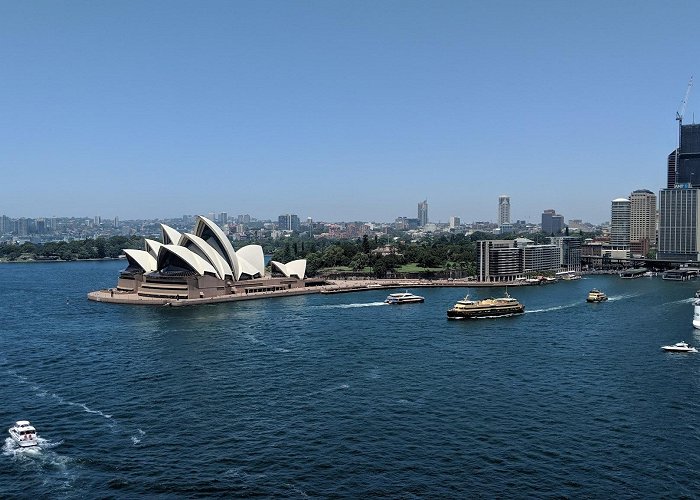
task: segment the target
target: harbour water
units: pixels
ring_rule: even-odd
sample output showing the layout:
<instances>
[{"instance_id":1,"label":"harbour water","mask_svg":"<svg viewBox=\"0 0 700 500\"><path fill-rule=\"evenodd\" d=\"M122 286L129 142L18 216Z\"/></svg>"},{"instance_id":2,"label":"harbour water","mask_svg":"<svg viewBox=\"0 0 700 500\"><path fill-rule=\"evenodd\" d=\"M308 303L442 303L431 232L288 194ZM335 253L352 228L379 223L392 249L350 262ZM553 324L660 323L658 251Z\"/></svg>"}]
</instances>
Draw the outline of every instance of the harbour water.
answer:
<instances>
[{"instance_id":1,"label":"harbour water","mask_svg":"<svg viewBox=\"0 0 700 500\"><path fill-rule=\"evenodd\" d=\"M290 297L188 308L118 306L87 301L87 291L113 286L123 262L0 265L0 421L7 429L17 419L30 419L42 439L38 450L19 450L5 433L0 460L0 498L30 496L61 498L154 496L185 499L197 496L451 498L486 497L696 497L700 476L700 354L665 354L659 346L684 340L700 346L700 335L692 329L692 296L700 283L596 276L547 286L513 288L508 291L527 307L524 315L508 318L448 322L445 311L468 291L477 299L503 290L411 289L426 298L424 305L384 306L385 291ZM597 286L611 298L601 304L586 304L586 293Z\"/></svg>"}]
</instances>

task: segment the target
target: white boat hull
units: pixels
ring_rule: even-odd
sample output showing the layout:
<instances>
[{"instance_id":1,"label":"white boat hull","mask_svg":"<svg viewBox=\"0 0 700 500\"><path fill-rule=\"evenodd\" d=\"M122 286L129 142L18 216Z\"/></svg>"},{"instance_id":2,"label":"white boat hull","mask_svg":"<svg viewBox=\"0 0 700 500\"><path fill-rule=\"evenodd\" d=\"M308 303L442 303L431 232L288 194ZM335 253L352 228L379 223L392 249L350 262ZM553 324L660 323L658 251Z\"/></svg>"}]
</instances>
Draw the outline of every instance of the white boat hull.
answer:
<instances>
[{"instance_id":1,"label":"white boat hull","mask_svg":"<svg viewBox=\"0 0 700 500\"><path fill-rule=\"evenodd\" d=\"M10 435L17 445L21 447L30 447L38 445L38 438L28 439L21 439L23 438L10 430Z\"/></svg>"},{"instance_id":2,"label":"white boat hull","mask_svg":"<svg viewBox=\"0 0 700 500\"><path fill-rule=\"evenodd\" d=\"M696 299L694 302L694 314L692 323L694 328L699 329L700 329L700 299Z\"/></svg>"}]
</instances>

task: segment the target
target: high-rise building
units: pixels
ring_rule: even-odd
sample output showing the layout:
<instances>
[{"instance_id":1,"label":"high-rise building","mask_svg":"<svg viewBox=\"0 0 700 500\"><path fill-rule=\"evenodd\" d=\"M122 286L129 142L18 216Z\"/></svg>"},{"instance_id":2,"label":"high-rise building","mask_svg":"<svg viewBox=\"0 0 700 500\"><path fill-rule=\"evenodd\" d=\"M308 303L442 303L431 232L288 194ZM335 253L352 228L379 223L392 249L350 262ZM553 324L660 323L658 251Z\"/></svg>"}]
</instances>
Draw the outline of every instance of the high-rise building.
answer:
<instances>
[{"instance_id":1,"label":"high-rise building","mask_svg":"<svg viewBox=\"0 0 700 500\"><path fill-rule=\"evenodd\" d=\"M700 124L692 124L690 125L680 125L680 143L675 160L675 182L674 187L681 186L700 187Z\"/></svg>"},{"instance_id":2,"label":"high-rise building","mask_svg":"<svg viewBox=\"0 0 700 500\"><path fill-rule=\"evenodd\" d=\"M420 227L425 226L428 222L428 204L426 199L422 202L418 203L418 208L417 213Z\"/></svg>"},{"instance_id":3,"label":"high-rise building","mask_svg":"<svg viewBox=\"0 0 700 500\"><path fill-rule=\"evenodd\" d=\"M659 194L659 229L657 258L665 260L694 261L700 260L700 233L697 228L700 220L700 206L698 202L700 189L688 187L685 188L662 189Z\"/></svg>"},{"instance_id":4,"label":"high-rise building","mask_svg":"<svg viewBox=\"0 0 700 500\"><path fill-rule=\"evenodd\" d=\"M297 215L293 214L286 214L278 216L278 225L280 230L295 231L300 231L300 221Z\"/></svg>"},{"instance_id":5,"label":"high-rise building","mask_svg":"<svg viewBox=\"0 0 700 500\"><path fill-rule=\"evenodd\" d=\"M449 227L450 229L454 229L458 227L458 225L459 227L461 222L459 217L453 216L449 218Z\"/></svg>"},{"instance_id":6,"label":"high-rise building","mask_svg":"<svg viewBox=\"0 0 700 500\"><path fill-rule=\"evenodd\" d=\"M547 209L543 211L541 219L541 229L545 234L552 235L556 235L562 233L564 229L564 218L562 215L556 214L556 211L552 209Z\"/></svg>"},{"instance_id":7,"label":"high-rise building","mask_svg":"<svg viewBox=\"0 0 700 500\"><path fill-rule=\"evenodd\" d=\"M647 256L649 249L656 246L656 195L651 191L644 189L632 191L630 198L630 250L633 255Z\"/></svg>"},{"instance_id":8,"label":"high-rise building","mask_svg":"<svg viewBox=\"0 0 700 500\"><path fill-rule=\"evenodd\" d=\"M676 182L676 160L678 153L678 149L676 149L668 155L667 162L667 189L674 189Z\"/></svg>"},{"instance_id":9,"label":"high-rise building","mask_svg":"<svg viewBox=\"0 0 700 500\"><path fill-rule=\"evenodd\" d=\"M510 197L507 195L500 195L498 201L498 209L499 207L498 216L498 222L499 226L504 224L508 224L511 222L510 217Z\"/></svg>"},{"instance_id":10,"label":"high-rise building","mask_svg":"<svg viewBox=\"0 0 700 500\"><path fill-rule=\"evenodd\" d=\"M219 224L222 226L228 224L228 216L227 212L221 212L219 218Z\"/></svg>"},{"instance_id":11,"label":"high-rise building","mask_svg":"<svg viewBox=\"0 0 700 500\"><path fill-rule=\"evenodd\" d=\"M631 203L628 198L618 198L612 201L611 212L610 245L620 247L628 247L630 242L630 221Z\"/></svg>"}]
</instances>

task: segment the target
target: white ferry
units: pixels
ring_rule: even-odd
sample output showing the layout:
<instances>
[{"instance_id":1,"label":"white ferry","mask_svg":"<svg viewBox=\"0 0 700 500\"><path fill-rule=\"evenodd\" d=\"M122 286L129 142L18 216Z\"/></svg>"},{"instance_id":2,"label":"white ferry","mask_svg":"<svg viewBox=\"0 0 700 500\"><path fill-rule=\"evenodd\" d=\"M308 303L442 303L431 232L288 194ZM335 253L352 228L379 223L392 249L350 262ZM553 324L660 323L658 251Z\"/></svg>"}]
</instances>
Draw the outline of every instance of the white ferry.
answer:
<instances>
[{"instance_id":1,"label":"white ferry","mask_svg":"<svg viewBox=\"0 0 700 500\"><path fill-rule=\"evenodd\" d=\"M391 304L421 303L424 302L424 297L412 294L408 292L404 292L400 293L393 293L387 296L384 303Z\"/></svg>"}]
</instances>

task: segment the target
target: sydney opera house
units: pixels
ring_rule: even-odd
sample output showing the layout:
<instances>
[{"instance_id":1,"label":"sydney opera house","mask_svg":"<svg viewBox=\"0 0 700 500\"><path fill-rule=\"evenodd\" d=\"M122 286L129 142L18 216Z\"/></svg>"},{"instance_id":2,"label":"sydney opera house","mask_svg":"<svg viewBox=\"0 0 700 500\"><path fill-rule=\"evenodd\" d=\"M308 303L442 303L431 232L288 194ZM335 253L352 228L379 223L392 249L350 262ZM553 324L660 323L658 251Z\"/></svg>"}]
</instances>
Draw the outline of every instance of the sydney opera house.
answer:
<instances>
[{"instance_id":1,"label":"sydney opera house","mask_svg":"<svg viewBox=\"0 0 700 500\"><path fill-rule=\"evenodd\" d=\"M144 250L124 249L128 265L120 274L116 289L110 289L108 298L96 291L88 296L93 300L117 302L141 302L173 300L231 298L240 297L252 294L300 290L313 283L305 281L306 260L296 260L285 264L270 260L270 269L267 275L263 248L259 245L247 245L235 251L229 239L217 225L205 217L198 216L192 233L182 233L162 223L162 243L146 238Z\"/></svg>"}]
</instances>

